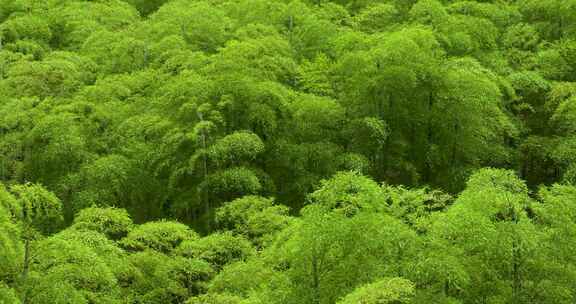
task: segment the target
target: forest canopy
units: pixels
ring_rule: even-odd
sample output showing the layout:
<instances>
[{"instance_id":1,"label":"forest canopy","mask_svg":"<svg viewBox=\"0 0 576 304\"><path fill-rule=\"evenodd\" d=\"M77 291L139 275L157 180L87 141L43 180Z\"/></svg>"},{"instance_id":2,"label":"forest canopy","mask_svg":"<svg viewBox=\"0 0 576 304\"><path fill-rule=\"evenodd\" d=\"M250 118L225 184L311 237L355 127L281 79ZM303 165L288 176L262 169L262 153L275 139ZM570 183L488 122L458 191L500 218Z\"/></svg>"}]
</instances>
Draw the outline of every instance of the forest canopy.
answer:
<instances>
[{"instance_id":1,"label":"forest canopy","mask_svg":"<svg viewBox=\"0 0 576 304\"><path fill-rule=\"evenodd\" d=\"M576 0L5 0L0 0L0 304L265 304L571 304L576 302L576 6Z\"/></svg>"}]
</instances>

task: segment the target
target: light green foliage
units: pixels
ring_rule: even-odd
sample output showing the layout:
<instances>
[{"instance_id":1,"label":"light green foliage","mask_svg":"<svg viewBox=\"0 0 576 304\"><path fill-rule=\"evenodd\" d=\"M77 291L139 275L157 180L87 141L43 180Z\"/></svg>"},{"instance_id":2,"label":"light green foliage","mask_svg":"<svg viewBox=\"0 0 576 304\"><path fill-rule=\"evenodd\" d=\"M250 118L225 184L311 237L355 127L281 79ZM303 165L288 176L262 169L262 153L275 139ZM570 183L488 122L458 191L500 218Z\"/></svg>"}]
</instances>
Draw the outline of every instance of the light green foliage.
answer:
<instances>
[{"instance_id":1,"label":"light green foliage","mask_svg":"<svg viewBox=\"0 0 576 304\"><path fill-rule=\"evenodd\" d=\"M155 35L177 34L182 36L191 48L204 51L214 51L219 47L223 46L224 42L229 38L233 23L223 12L205 2L170 1L150 17L156 29L153 33Z\"/></svg>"},{"instance_id":2,"label":"light green foliage","mask_svg":"<svg viewBox=\"0 0 576 304\"><path fill-rule=\"evenodd\" d=\"M125 28L138 21L138 14L137 10L121 0L113 0L109 1L54 1L60 4L54 9L50 10L50 17L51 27L55 29L52 42L61 47L74 50L80 49L85 41L90 37L92 33L104 30L118 31Z\"/></svg>"},{"instance_id":3,"label":"light green foliage","mask_svg":"<svg viewBox=\"0 0 576 304\"><path fill-rule=\"evenodd\" d=\"M12 17L1 24L0 32L2 33L3 41L12 42L19 40L34 40L39 42L46 43L50 41L52 34L46 19L41 18L40 16L26 15Z\"/></svg>"},{"instance_id":4,"label":"light green foliage","mask_svg":"<svg viewBox=\"0 0 576 304\"><path fill-rule=\"evenodd\" d=\"M101 73L121 73L132 72L144 68L147 63L147 46L143 41L108 31L100 31L94 33L87 38L82 47L81 51L98 65ZM113 56L114 61L108 61L109 56Z\"/></svg>"},{"instance_id":5,"label":"light green foliage","mask_svg":"<svg viewBox=\"0 0 576 304\"><path fill-rule=\"evenodd\" d=\"M84 67L74 62L74 58L65 58L54 56L48 56L41 61L29 62L22 61L15 64L7 71L7 77L6 84L10 89L13 95L18 96L40 97L43 98L50 96L63 97L71 96L83 83L82 75L87 71L82 71Z\"/></svg>"},{"instance_id":6,"label":"light green foliage","mask_svg":"<svg viewBox=\"0 0 576 304\"><path fill-rule=\"evenodd\" d=\"M330 52L329 43L342 31L334 23L334 22L325 16L321 16L321 13L311 9L303 3L299 1L294 1L289 3L281 16L281 24L278 25L281 33L284 33L293 48L297 57L311 59L322 53Z\"/></svg>"},{"instance_id":7,"label":"light green foliage","mask_svg":"<svg viewBox=\"0 0 576 304\"><path fill-rule=\"evenodd\" d=\"M561 134L572 134L576 127L574 124L574 120L576 113L576 97L573 97L564 101L559 104L551 118L552 122L556 127L556 131Z\"/></svg>"},{"instance_id":8,"label":"light green foliage","mask_svg":"<svg viewBox=\"0 0 576 304\"><path fill-rule=\"evenodd\" d=\"M72 228L80 230L91 230L105 234L109 239L117 240L127 236L129 232L133 229L133 223L127 211L123 209L111 208L86 208L81 211L75 216Z\"/></svg>"},{"instance_id":9,"label":"light green foliage","mask_svg":"<svg viewBox=\"0 0 576 304\"><path fill-rule=\"evenodd\" d=\"M239 73L245 77L255 78L259 80L272 80L282 82L292 79L296 71L297 66L292 57L292 51L288 42L277 34L260 37L250 37L240 40L231 40L219 53L216 61L208 67L208 71L213 71L218 73L222 73L228 77ZM255 58L254 54L260 54Z\"/></svg>"},{"instance_id":10,"label":"light green foliage","mask_svg":"<svg viewBox=\"0 0 576 304\"><path fill-rule=\"evenodd\" d=\"M545 106L546 95L550 90L550 83L542 77L539 73L523 71L511 74L508 77L511 86L513 87L518 98L511 106L513 111L526 117L526 126L536 131L542 130L546 128L546 125L542 123L538 117L542 116L544 111L546 111Z\"/></svg>"},{"instance_id":11,"label":"light green foliage","mask_svg":"<svg viewBox=\"0 0 576 304\"><path fill-rule=\"evenodd\" d=\"M126 200L126 192L130 190L129 180L131 172L134 172L133 165L127 158L117 155L109 155L82 166L74 181L73 186L77 192L73 194L74 199L73 206L76 211L93 205L98 206L117 206L122 202Z\"/></svg>"},{"instance_id":12,"label":"light green foliage","mask_svg":"<svg viewBox=\"0 0 576 304\"><path fill-rule=\"evenodd\" d=\"M374 181L358 173L352 172L342 172L330 179L322 182L322 187L310 195L310 201L328 210L332 210L345 216L353 216L361 211L368 212L380 212L386 209L384 192Z\"/></svg>"},{"instance_id":13,"label":"light green foliage","mask_svg":"<svg viewBox=\"0 0 576 304\"><path fill-rule=\"evenodd\" d=\"M27 154L24 158L26 170L29 170L29 176L51 187L60 182L63 177L72 172L78 169L82 162L87 160L90 156L88 149L89 141L87 137L83 126L76 122L78 118L72 113L61 113L58 115L53 115L45 116L37 121L35 125L27 135L24 148Z\"/></svg>"},{"instance_id":14,"label":"light green foliage","mask_svg":"<svg viewBox=\"0 0 576 304\"><path fill-rule=\"evenodd\" d=\"M51 299L55 299L59 303L64 303L70 299L74 299L80 303L88 303L89 298L101 303L119 303L117 281L112 270L107 264L106 260L101 257L88 246L77 240L55 237L40 241L35 249L31 272L27 284L27 294L32 303L53 303ZM61 288L49 288L56 283Z\"/></svg>"},{"instance_id":15,"label":"light green foliage","mask_svg":"<svg viewBox=\"0 0 576 304\"><path fill-rule=\"evenodd\" d=\"M326 98L313 97L304 95L297 97L299 99L291 105L294 127L293 131L295 136L301 140L307 142L313 142L333 139L337 130L340 130L344 121L344 108L339 104L333 100Z\"/></svg>"},{"instance_id":16,"label":"light green foliage","mask_svg":"<svg viewBox=\"0 0 576 304\"><path fill-rule=\"evenodd\" d=\"M124 252L119 248L115 242L106 238L106 235L95 231L81 230L71 228L62 231L52 237L53 239L79 243L91 249L98 255L108 259L107 262L120 258L124 255Z\"/></svg>"},{"instance_id":17,"label":"light green foliage","mask_svg":"<svg viewBox=\"0 0 576 304\"><path fill-rule=\"evenodd\" d=\"M306 92L321 96L330 96L334 94L333 86L330 80L331 60L321 53L312 61L305 60L299 67L298 74L298 82L300 87Z\"/></svg>"},{"instance_id":18,"label":"light green foliage","mask_svg":"<svg viewBox=\"0 0 576 304\"><path fill-rule=\"evenodd\" d=\"M516 24L518 25L511 26L503 36L503 43L505 47L510 48L516 49L524 51L530 51L536 49L540 40L539 35L535 28L529 24Z\"/></svg>"},{"instance_id":19,"label":"light green foliage","mask_svg":"<svg viewBox=\"0 0 576 304\"><path fill-rule=\"evenodd\" d=\"M484 2L468 1L453 1L454 3L448 6L448 10L453 13L457 13L486 19L491 21L492 23L500 28L509 27L507 26L513 27L515 23L519 21L522 17L518 11L518 7L515 6L508 3L489 1Z\"/></svg>"},{"instance_id":20,"label":"light green foliage","mask_svg":"<svg viewBox=\"0 0 576 304\"><path fill-rule=\"evenodd\" d=\"M329 212L317 205L311 205L303 210L303 221L286 230L286 235L280 235L278 244L270 249L280 264L288 266L286 271L289 281L287 298L283 303L332 303L352 290L351 286L357 286L374 280L381 275L398 275L404 273L407 269L410 258L415 253L416 235L403 225L391 217L379 214L374 214L367 210L349 218L337 212Z\"/></svg>"},{"instance_id":21,"label":"light green foliage","mask_svg":"<svg viewBox=\"0 0 576 304\"><path fill-rule=\"evenodd\" d=\"M120 241L120 244L125 248L132 251L141 251L149 249L168 254L173 252L181 243L185 241L198 239L198 234L185 225L177 222L169 221L158 221L156 222L150 222L137 226L129 232L127 236Z\"/></svg>"},{"instance_id":22,"label":"light green foliage","mask_svg":"<svg viewBox=\"0 0 576 304\"><path fill-rule=\"evenodd\" d=\"M246 239L240 236L235 236L227 232L225 233L214 233L201 239L193 240L188 240L181 243L176 250L176 254L186 257L198 259L208 262L214 269L219 270L227 264L238 261L244 260L255 254L254 248L252 246Z\"/></svg>"},{"instance_id":23,"label":"light green foliage","mask_svg":"<svg viewBox=\"0 0 576 304\"><path fill-rule=\"evenodd\" d=\"M548 1L522 0L517 4L520 10L528 21L535 23L543 34L547 37L554 39L566 37L574 34L573 21L575 17L573 8L574 8L576 4L573 0L563 1L554 0Z\"/></svg>"},{"instance_id":24,"label":"light green foliage","mask_svg":"<svg viewBox=\"0 0 576 304\"><path fill-rule=\"evenodd\" d=\"M19 215L21 215L22 206L18 202L14 196L10 193L4 184L0 184L0 208L2 208L1 218L6 222L17 219Z\"/></svg>"},{"instance_id":25,"label":"light green foliage","mask_svg":"<svg viewBox=\"0 0 576 304\"><path fill-rule=\"evenodd\" d=\"M26 233L30 233L29 229L34 229L45 234L49 234L53 232L62 225L63 218L61 201L52 193L47 190L42 186L38 184L25 184L23 185L15 185L10 187L10 192L14 195L16 206L13 210L13 217L24 225Z\"/></svg>"},{"instance_id":26,"label":"light green foliage","mask_svg":"<svg viewBox=\"0 0 576 304\"><path fill-rule=\"evenodd\" d=\"M256 194L262 189L262 185L257 175L250 169L243 167L234 167L229 169L218 171L206 177L206 178L200 186L201 191L221 200L228 200L245 195Z\"/></svg>"},{"instance_id":27,"label":"light green foliage","mask_svg":"<svg viewBox=\"0 0 576 304\"><path fill-rule=\"evenodd\" d=\"M288 214L289 209L286 206L275 204L274 200L256 196L246 196L227 203L217 209L216 216L216 220L219 226L230 230L237 234L244 235L256 244L261 245L273 238L275 234L287 226L292 221Z\"/></svg>"},{"instance_id":28,"label":"light green foliage","mask_svg":"<svg viewBox=\"0 0 576 304\"><path fill-rule=\"evenodd\" d=\"M23 257L23 244L20 239L21 235L21 230L12 220L12 215L5 205L8 203L12 203L13 199L1 185L0 188L0 279L3 280L13 279L17 272ZM9 298L9 290L3 289L0 294L6 294L5 297Z\"/></svg>"},{"instance_id":29,"label":"light green foliage","mask_svg":"<svg viewBox=\"0 0 576 304\"><path fill-rule=\"evenodd\" d=\"M574 186L565 185L552 185L554 186L541 188L538 195L543 204L535 206L536 217L538 221L551 228L549 231L550 237L554 238L556 254L571 259L573 255L565 253L561 253L562 250L570 250L566 246L574 237L574 233L576 226L576 215L574 207L570 202L576 194Z\"/></svg>"},{"instance_id":30,"label":"light green foliage","mask_svg":"<svg viewBox=\"0 0 576 304\"><path fill-rule=\"evenodd\" d=\"M478 286L466 290L466 298L473 297L485 294L496 300L529 303L530 298L535 296L535 290L524 286L532 285L537 286L550 283L544 273L556 268L554 264L545 262L546 250L540 246L546 235L536 227L528 212L535 203L528 195L528 188L510 171L491 169L484 169L474 174L468 182L466 190L461 194L445 216L436 222L435 233L439 233L445 240L452 240L465 256L464 267L477 269L481 267L486 272L469 272L472 286ZM560 290L567 287L558 281L553 288ZM490 276L489 272L501 275ZM559 275L569 275L565 272Z\"/></svg>"},{"instance_id":31,"label":"light green foliage","mask_svg":"<svg viewBox=\"0 0 576 304\"><path fill-rule=\"evenodd\" d=\"M449 15L446 8L442 4L440 1L432 0L420 0L411 8L410 13L410 18L422 24L430 24L435 26L439 26L449 18Z\"/></svg>"},{"instance_id":32,"label":"light green foliage","mask_svg":"<svg viewBox=\"0 0 576 304\"><path fill-rule=\"evenodd\" d=\"M372 5L364 9L355 17L357 26L362 31L371 33L375 32L379 32L397 24L399 20L399 13L394 5L385 3L380 4Z\"/></svg>"},{"instance_id":33,"label":"light green foliage","mask_svg":"<svg viewBox=\"0 0 576 304\"><path fill-rule=\"evenodd\" d=\"M242 298L232 295L222 294L209 294L191 298L185 304L238 304L242 303Z\"/></svg>"},{"instance_id":34,"label":"light green foliage","mask_svg":"<svg viewBox=\"0 0 576 304\"><path fill-rule=\"evenodd\" d=\"M159 303L288 304L380 303L447 304L574 304L576 297L575 221L576 143L576 0L28 0L0 0L0 303L155 304Z\"/></svg>"},{"instance_id":35,"label":"light green foliage","mask_svg":"<svg viewBox=\"0 0 576 304\"><path fill-rule=\"evenodd\" d=\"M425 188L417 189L406 189L401 186L397 187L384 185L383 190L387 205L394 216L402 220L413 228L419 232L425 232L430 226L432 222L432 215L437 212L444 211L451 205L453 198L448 194L438 190L430 190Z\"/></svg>"},{"instance_id":36,"label":"light green foliage","mask_svg":"<svg viewBox=\"0 0 576 304\"><path fill-rule=\"evenodd\" d=\"M340 304L353 304L357 303L376 304L399 303L397 304L407 303L411 303L411 298L414 294L414 285L410 281L400 278L386 278L359 288L339 301Z\"/></svg>"},{"instance_id":37,"label":"light green foliage","mask_svg":"<svg viewBox=\"0 0 576 304\"><path fill-rule=\"evenodd\" d=\"M264 152L265 148L264 144L258 136L252 133L246 132L237 132L218 140L214 145L209 148L208 155L209 159L221 166L232 164L232 165L254 160L258 155Z\"/></svg>"},{"instance_id":38,"label":"light green foliage","mask_svg":"<svg viewBox=\"0 0 576 304\"><path fill-rule=\"evenodd\" d=\"M204 292L206 288L206 281L212 277L213 271L209 264L203 261L188 259L180 257L172 257L152 251L144 251L130 255L128 262L136 268L136 275L131 281L130 291L134 300L143 303L148 303L183 302L190 297Z\"/></svg>"},{"instance_id":39,"label":"light green foliage","mask_svg":"<svg viewBox=\"0 0 576 304\"><path fill-rule=\"evenodd\" d=\"M243 297L248 297L257 294L261 297L268 298L275 303L286 299L289 295L289 290L288 288L290 283L286 274L276 270L269 264L265 260L252 258L246 261L241 261L224 266L222 270L211 282L209 290L209 294L234 294Z\"/></svg>"},{"instance_id":40,"label":"light green foliage","mask_svg":"<svg viewBox=\"0 0 576 304\"><path fill-rule=\"evenodd\" d=\"M54 239L66 242L71 242L80 244L92 250L96 255L106 263L112 272L118 283L118 285L123 286L132 280L136 272L134 268L126 262L127 255L114 241L107 239L105 235L95 231L81 230L72 227L62 231L53 237Z\"/></svg>"},{"instance_id":41,"label":"light green foliage","mask_svg":"<svg viewBox=\"0 0 576 304\"><path fill-rule=\"evenodd\" d=\"M572 281L576 274L572 261L573 255L568 252L571 245L567 245L573 242L575 229L574 222L574 209L570 202L576 193L574 187L561 185L554 185L550 187L544 187L540 189L538 196L542 204L535 206L536 221L547 227L546 232L546 242L553 245L542 248L546 255L545 261L541 261L541 266L551 272L556 272L555 276L565 278L564 280ZM552 279L546 278L539 282L537 291L533 291L531 295L535 300L543 302L552 302L565 303L569 302L572 295L571 290L574 284L565 284ZM550 257L554 257L551 261Z\"/></svg>"},{"instance_id":42,"label":"light green foliage","mask_svg":"<svg viewBox=\"0 0 576 304\"><path fill-rule=\"evenodd\" d=\"M452 160L485 161L485 157L489 157L492 163L505 162L509 156L505 146L501 144L495 145L488 145L488 143L502 143L504 137L513 137L516 133L515 127L500 107L501 101L501 92L493 76L476 62L467 60L458 60L450 64L446 73L444 83L445 89L439 94L439 99L445 101L438 104L438 115L444 115L442 119L446 128L439 130L440 134L459 134L457 142L455 141L448 145L452 151ZM474 113L478 111L484 114L471 116L463 122L457 113ZM442 155L450 155L450 151L444 151Z\"/></svg>"},{"instance_id":43,"label":"light green foliage","mask_svg":"<svg viewBox=\"0 0 576 304\"><path fill-rule=\"evenodd\" d=\"M8 287L4 284L2 283L0 286L0 303L11 304L17 304L21 303L16 294L14 290Z\"/></svg>"}]
</instances>

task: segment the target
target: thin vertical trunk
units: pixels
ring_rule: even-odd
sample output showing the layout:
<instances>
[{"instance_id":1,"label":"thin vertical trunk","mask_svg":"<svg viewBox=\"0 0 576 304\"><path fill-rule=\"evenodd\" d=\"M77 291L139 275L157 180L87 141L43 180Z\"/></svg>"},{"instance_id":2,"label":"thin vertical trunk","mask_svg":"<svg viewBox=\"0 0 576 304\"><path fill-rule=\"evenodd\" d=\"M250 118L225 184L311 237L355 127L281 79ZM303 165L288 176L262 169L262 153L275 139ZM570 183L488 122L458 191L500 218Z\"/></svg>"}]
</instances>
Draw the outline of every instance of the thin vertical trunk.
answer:
<instances>
[{"instance_id":1,"label":"thin vertical trunk","mask_svg":"<svg viewBox=\"0 0 576 304\"><path fill-rule=\"evenodd\" d=\"M294 16L290 15L288 21L288 38L289 42L292 42L293 38L293 32L294 22L293 17Z\"/></svg>"},{"instance_id":2,"label":"thin vertical trunk","mask_svg":"<svg viewBox=\"0 0 576 304\"><path fill-rule=\"evenodd\" d=\"M207 149L206 132L202 128L201 133L202 157L203 181L205 181L207 177L208 173L207 158ZM208 232L210 231L212 224L212 217L210 213L211 209L210 197L205 190L201 193L202 199L205 209L205 215L207 216L206 227ZM197 115L200 121L203 122L203 117L201 113L198 113Z\"/></svg>"},{"instance_id":3,"label":"thin vertical trunk","mask_svg":"<svg viewBox=\"0 0 576 304\"><path fill-rule=\"evenodd\" d=\"M143 60L144 60L143 64L143 68L147 68L149 64L149 50L147 45L144 49L144 55L143 53L144 57Z\"/></svg>"},{"instance_id":4,"label":"thin vertical trunk","mask_svg":"<svg viewBox=\"0 0 576 304\"><path fill-rule=\"evenodd\" d=\"M180 31L182 36L187 43L190 43L186 30L186 28L185 24L181 23L180 26Z\"/></svg>"},{"instance_id":5,"label":"thin vertical trunk","mask_svg":"<svg viewBox=\"0 0 576 304\"><path fill-rule=\"evenodd\" d=\"M72 224L74 217L74 215L72 203L72 189L68 188L66 191L66 195L64 199L62 200L64 209L64 216L65 222L67 226Z\"/></svg>"},{"instance_id":6,"label":"thin vertical trunk","mask_svg":"<svg viewBox=\"0 0 576 304\"><path fill-rule=\"evenodd\" d=\"M312 257L312 269L313 289L313 303L318 304L320 303L320 282L318 264L317 256L314 254Z\"/></svg>"},{"instance_id":7,"label":"thin vertical trunk","mask_svg":"<svg viewBox=\"0 0 576 304\"><path fill-rule=\"evenodd\" d=\"M512 264L512 273L513 287L512 285L513 293L513 300L517 303L521 303L521 291L522 287L521 266L521 245L519 240L515 238L512 243L512 254L513 252L512 259L513 259ZM514 224L518 224L518 217L514 212L513 216L513 220Z\"/></svg>"},{"instance_id":8,"label":"thin vertical trunk","mask_svg":"<svg viewBox=\"0 0 576 304\"><path fill-rule=\"evenodd\" d=\"M26 238L25 245L25 249L24 262L22 274L21 276L22 284L25 284L26 281L28 276L29 271L30 259L30 240ZM27 302L27 291L25 288L22 293L21 302L22 304L26 304Z\"/></svg>"},{"instance_id":9,"label":"thin vertical trunk","mask_svg":"<svg viewBox=\"0 0 576 304\"><path fill-rule=\"evenodd\" d=\"M211 207L210 198L208 194L207 194L205 190L204 193L202 193L204 201L205 208L205 212L208 217L207 220L207 231L210 231L212 225L211 220L212 222L211 213L210 215ZM204 131L202 131L202 137L201 135L202 140L203 152L203 180L205 181L207 177L208 173L207 165L206 146L206 137Z\"/></svg>"},{"instance_id":10,"label":"thin vertical trunk","mask_svg":"<svg viewBox=\"0 0 576 304\"><path fill-rule=\"evenodd\" d=\"M454 135L453 133L454 138L452 147L451 156L451 164L455 164L457 151L457 144L458 144L457 140L459 136L459 123L458 121L454 123Z\"/></svg>"},{"instance_id":11,"label":"thin vertical trunk","mask_svg":"<svg viewBox=\"0 0 576 304\"><path fill-rule=\"evenodd\" d=\"M31 155L30 148L26 145L24 146L20 145L22 160L23 165L25 166L26 162L29 162L32 158L29 156ZM22 170L22 174L19 177L19 182L22 184L27 182L31 179L28 178L29 172L29 170ZM33 166L35 167L35 163Z\"/></svg>"},{"instance_id":12,"label":"thin vertical trunk","mask_svg":"<svg viewBox=\"0 0 576 304\"><path fill-rule=\"evenodd\" d=\"M430 152L433 144L433 122L432 115L434 104L434 98L432 90L428 96L427 131L427 152ZM430 182L432 175L432 165L428 159L424 158L425 165L424 178L425 182Z\"/></svg>"},{"instance_id":13,"label":"thin vertical trunk","mask_svg":"<svg viewBox=\"0 0 576 304\"><path fill-rule=\"evenodd\" d=\"M418 159L418 154L417 152L418 142L416 138L416 122L411 120L410 125L410 135L408 139L410 143L410 159L414 161L415 163Z\"/></svg>"},{"instance_id":14,"label":"thin vertical trunk","mask_svg":"<svg viewBox=\"0 0 576 304\"><path fill-rule=\"evenodd\" d=\"M557 14L558 18L557 17L558 25L558 38L560 39L564 38L564 22L562 14L562 9L559 5Z\"/></svg>"},{"instance_id":15,"label":"thin vertical trunk","mask_svg":"<svg viewBox=\"0 0 576 304\"><path fill-rule=\"evenodd\" d=\"M3 78L4 70L4 65L2 65L4 64L0 65L0 79L1 81L4 77ZM0 50L1 52L3 48L3 44L2 37L0 34Z\"/></svg>"},{"instance_id":16,"label":"thin vertical trunk","mask_svg":"<svg viewBox=\"0 0 576 304\"><path fill-rule=\"evenodd\" d=\"M401 262L404 255L404 253L400 245L399 244L397 250L397 254L396 261L397 265L402 265L402 263ZM397 270L397 276L399 277L403 277L403 270L401 266L399 266Z\"/></svg>"},{"instance_id":17,"label":"thin vertical trunk","mask_svg":"<svg viewBox=\"0 0 576 304\"><path fill-rule=\"evenodd\" d=\"M519 246L516 240L514 240L513 245L513 258L512 273L513 287L512 285L513 293L513 298L516 303L521 303L520 299L522 286L521 270L520 255L520 251Z\"/></svg>"},{"instance_id":18,"label":"thin vertical trunk","mask_svg":"<svg viewBox=\"0 0 576 304\"><path fill-rule=\"evenodd\" d=\"M386 139L381 159L380 160L380 169L381 173L380 178L384 178L386 174L384 173L388 167L388 163L391 140L392 140L392 134L390 134ZM395 117L394 108L394 102L392 94L388 92L388 116L390 117L389 122L391 133L394 133L396 127L394 117Z\"/></svg>"}]
</instances>

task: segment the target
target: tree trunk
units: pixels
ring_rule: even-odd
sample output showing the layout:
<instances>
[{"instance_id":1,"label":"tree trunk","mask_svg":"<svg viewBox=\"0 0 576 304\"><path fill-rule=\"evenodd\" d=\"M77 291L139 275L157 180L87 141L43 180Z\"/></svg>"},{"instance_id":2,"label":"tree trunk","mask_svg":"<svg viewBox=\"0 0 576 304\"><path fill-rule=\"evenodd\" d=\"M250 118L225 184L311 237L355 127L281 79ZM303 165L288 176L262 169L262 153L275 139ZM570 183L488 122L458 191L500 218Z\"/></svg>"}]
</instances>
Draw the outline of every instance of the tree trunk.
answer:
<instances>
[{"instance_id":1,"label":"tree trunk","mask_svg":"<svg viewBox=\"0 0 576 304\"><path fill-rule=\"evenodd\" d=\"M207 158L207 148L206 133L204 129L202 129L201 139L202 151L202 157L203 177L203 181L205 181L207 177L208 173ZM211 230L212 224L212 218L210 213L211 209L210 197L206 192L205 188L201 194L203 203L205 208L205 215L207 216L206 223L206 227L208 233ZM202 122L204 121L201 113L197 113L198 118Z\"/></svg>"},{"instance_id":2,"label":"tree trunk","mask_svg":"<svg viewBox=\"0 0 576 304\"><path fill-rule=\"evenodd\" d=\"M433 128L432 113L434 104L434 100L433 93L430 91L428 99L428 107L427 132L426 137L427 135L427 151L425 152L430 152L433 144ZM424 182L430 182L432 175L432 165L429 160L425 156L424 161L425 165L424 176Z\"/></svg>"},{"instance_id":3,"label":"tree trunk","mask_svg":"<svg viewBox=\"0 0 576 304\"><path fill-rule=\"evenodd\" d=\"M520 254L520 250L518 245L517 240L514 240L512 249L513 253L513 265L512 274L513 284L512 288L513 290L513 298L515 303L521 303L520 299L522 286L522 281L520 267L521 269Z\"/></svg>"},{"instance_id":4,"label":"tree trunk","mask_svg":"<svg viewBox=\"0 0 576 304\"><path fill-rule=\"evenodd\" d=\"M459 123L458 121L454 123L454 135L453 133L454 138L451 155L451 164L454 165L456 160L457 148L458 141L457 141L459 134Z\"/></svg>"},{"instance_id":5,"label":"tree trunk","mask_svg":"<svg viewBox=\"0 0 576 304\"><path fill-rule=\"evenodd\" d=\"M30 240L26 238L25 243L25 252L23 269L21 277L22 283L24 285L26 281L28 276L29 271L30 259ZM27 292L26 288L22 291L22 295L21 302L22 304L26 304L27 302Z\"/></svg>"},{"instance_id":6,"label":"tree trunk","mask_svg":"<svg viewBox=\"0 0 576 304\"><path fill-rule=\"evenodd\" d=\"M318 263L317 256L314 254L312 257L312 269L313 289L313 303L318 304L320 303L320 280L319 276Z\"/></svg>"}]
</instances>

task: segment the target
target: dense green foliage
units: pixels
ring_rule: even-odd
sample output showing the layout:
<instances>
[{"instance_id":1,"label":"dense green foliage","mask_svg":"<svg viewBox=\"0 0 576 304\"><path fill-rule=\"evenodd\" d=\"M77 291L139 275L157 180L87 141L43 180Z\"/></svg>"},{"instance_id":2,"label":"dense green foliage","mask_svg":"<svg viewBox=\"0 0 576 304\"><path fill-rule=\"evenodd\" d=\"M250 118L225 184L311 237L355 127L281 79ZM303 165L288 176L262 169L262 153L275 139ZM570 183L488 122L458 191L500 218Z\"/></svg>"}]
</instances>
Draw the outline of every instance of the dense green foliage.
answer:
<instances>
[{"instance_id":1,"label":"dense green foliage","mask_svg":"<svg viewBox=\"0 0 576 304\"><path fill-rule=\"evenodd\" d=\"M576 73L576 0L0 0L0 304L178 303L199 304L397 304L402 303L568 304L576 302Z\"/></svg>"}]
</instances>

